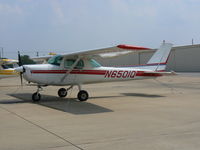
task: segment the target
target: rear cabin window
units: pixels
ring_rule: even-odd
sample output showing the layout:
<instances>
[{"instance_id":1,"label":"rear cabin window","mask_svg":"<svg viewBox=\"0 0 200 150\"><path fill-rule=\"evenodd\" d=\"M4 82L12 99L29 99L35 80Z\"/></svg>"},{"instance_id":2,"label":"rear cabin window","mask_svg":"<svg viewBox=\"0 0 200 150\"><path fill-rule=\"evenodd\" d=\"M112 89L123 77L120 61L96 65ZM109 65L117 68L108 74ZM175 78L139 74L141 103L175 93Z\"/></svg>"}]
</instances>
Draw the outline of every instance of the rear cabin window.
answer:
<instances>
[{"instance_id":1,"label":"rear cabin window","mask_svg":"<svg viewBox=\"0 0 200 150\"><path fill-rule=\"evenodd\" d=\"M74 64L76 60L74 59L68 59L64 61L64 67L67 68L71 68L73 64ZM79 61L75 67L75 69L82 69L84 66L84 61L83 60L79 60Z\"/></svg>"},{"instance_id":2,"label":"rear cabin window","mask_svg":"<svg viewBox=\"0 0 200 150\"><path fill-rule=\"evenodd\" d=\"M89 59L91 60L89 61L92 67L101 67L101 66L98 62L93 59Z\"/></svg>"}]
</instances>

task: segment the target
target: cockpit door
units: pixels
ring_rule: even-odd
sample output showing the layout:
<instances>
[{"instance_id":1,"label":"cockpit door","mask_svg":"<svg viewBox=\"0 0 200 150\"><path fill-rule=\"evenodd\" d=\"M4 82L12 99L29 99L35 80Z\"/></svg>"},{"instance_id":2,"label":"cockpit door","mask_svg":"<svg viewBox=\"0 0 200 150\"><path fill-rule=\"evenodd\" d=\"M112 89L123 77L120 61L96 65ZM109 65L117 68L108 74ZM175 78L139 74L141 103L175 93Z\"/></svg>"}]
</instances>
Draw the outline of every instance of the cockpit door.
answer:
<instances>
[{"instance_id":1,"label":"cockpit door","mask_svg":"<svg viewBox=\"0 0 200 150\"><path fill-rule=\"evenodd\" d=\"M61 80L64 80L62 81L66 80L67 77L67 82L71 83L75 83L79 81L75 80L77 79L77 75L76 73L72 73L76 71L77 72L78 72L83 69L84 65L84 61L82 59L78 58L79 59L65 59L64 62L64 68L67 70L66 73Z\"/></svg>"}]
</instances>

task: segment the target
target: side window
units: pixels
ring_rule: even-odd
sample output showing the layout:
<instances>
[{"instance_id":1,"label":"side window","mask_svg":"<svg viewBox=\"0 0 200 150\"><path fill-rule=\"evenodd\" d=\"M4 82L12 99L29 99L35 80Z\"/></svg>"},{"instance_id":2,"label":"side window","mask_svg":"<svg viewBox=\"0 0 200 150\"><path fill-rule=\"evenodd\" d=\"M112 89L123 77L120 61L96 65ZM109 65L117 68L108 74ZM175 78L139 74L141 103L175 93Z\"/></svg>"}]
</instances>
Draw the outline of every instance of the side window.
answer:
<instances>
[{"instance_id":1,"label":"side window","mask_svg":"<svg viewBox=\"0 0 200 150\"><path fill-rule=\"evenodd\" d=\"M71 59L68 59L64 61L64 66L65 68L69 68L74 64L75 60Z\"/></svg>"},{"instance_id":2,"label":"side window","mask_svg":"<svg viewBox=\"0 0 200 150\"><path fill-rule=\"evenodd\" d=\"M84 61L83 60L79 60L79 61L76 66L75 69L82 69L84 66Z\"/></svg>"},{"instance_id":3,"label":"side window","mask_svg":"<svg viewBox=\"0 0 200 150\"><path fill-rule=\"evenodd\" d=\"M64 66L65 68L69 68L74 64L76 60L74 59L68 59L64 61ZM80 60L75 67L75 69L82 69L84 67L84 63L83 60Z\"/></svg>"},{"instance_id":4,"label":"side window","mask_svg":"<svg viewBox=\"0 0 200 150\"><path fill-rule=\"evenodd\" d=\"M91 65L91 66L95 68L96 67L101 67L101 66L98 62L93 59L89 59L91 60L89 61Z\"/></svg>"}]
</instances>

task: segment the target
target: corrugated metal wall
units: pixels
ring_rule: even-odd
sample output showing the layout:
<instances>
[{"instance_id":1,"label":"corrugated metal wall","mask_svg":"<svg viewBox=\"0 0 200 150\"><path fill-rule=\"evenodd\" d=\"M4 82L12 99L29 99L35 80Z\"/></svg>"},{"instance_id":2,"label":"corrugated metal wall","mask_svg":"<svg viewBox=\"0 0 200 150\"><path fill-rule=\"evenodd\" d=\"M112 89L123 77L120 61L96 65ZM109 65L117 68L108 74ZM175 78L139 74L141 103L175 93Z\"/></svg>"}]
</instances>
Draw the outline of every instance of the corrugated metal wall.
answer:
<instances>
[{"instance_id":1,"label":"corrugated metal wall","mask_svg":"<svg viewBox=\"0 0 200 150\"><path fill-rule=\"evenodd\" d=\"M167 67L168 70L171 70L183 72L199 72L200 70L200 45L192 45L188 46L174 47L172 50L172 55L171 53L170 58Z\"/></svg>"},{"instance_id":2,"label":"corrugated metal wall","mask_svg":"<svg viewBox=\"0 0 200 150\"><path fill-rule=\"evenodd\" d=\"M196 45L192 45L175 47L172 48L172 52L171 52L167 66L167 70L173 70L179 72L200 72L200 44ZM116 58L109 58L105 59L99 58L97 59L102 65L107 66L123 66L130 65L145 64L150 58L153 55L154 51L148 51L146 52L136 53L118 57Z\"/></svg>"}]
</instances>

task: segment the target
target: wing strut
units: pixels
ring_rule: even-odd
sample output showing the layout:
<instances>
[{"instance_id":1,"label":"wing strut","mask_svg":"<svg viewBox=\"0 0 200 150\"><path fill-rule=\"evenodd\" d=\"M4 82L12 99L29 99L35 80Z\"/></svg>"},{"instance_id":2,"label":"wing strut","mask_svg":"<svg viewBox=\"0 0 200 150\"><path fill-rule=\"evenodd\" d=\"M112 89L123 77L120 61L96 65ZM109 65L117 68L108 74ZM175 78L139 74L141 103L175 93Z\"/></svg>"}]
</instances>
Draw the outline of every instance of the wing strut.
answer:
<instances>
[{"instance_id":1,"label":"wing strut","mask_svg":"<svg viewBox=\"0 0 200 150\"><path fill-rule=\"evenodd\" d=\"M64 80L74 68L76 66L80 59L80 58L79 56L70 68L71 69L67 70L65 75L61 78L61 82L65 81Z\"/></svg>"}]
</instances>

